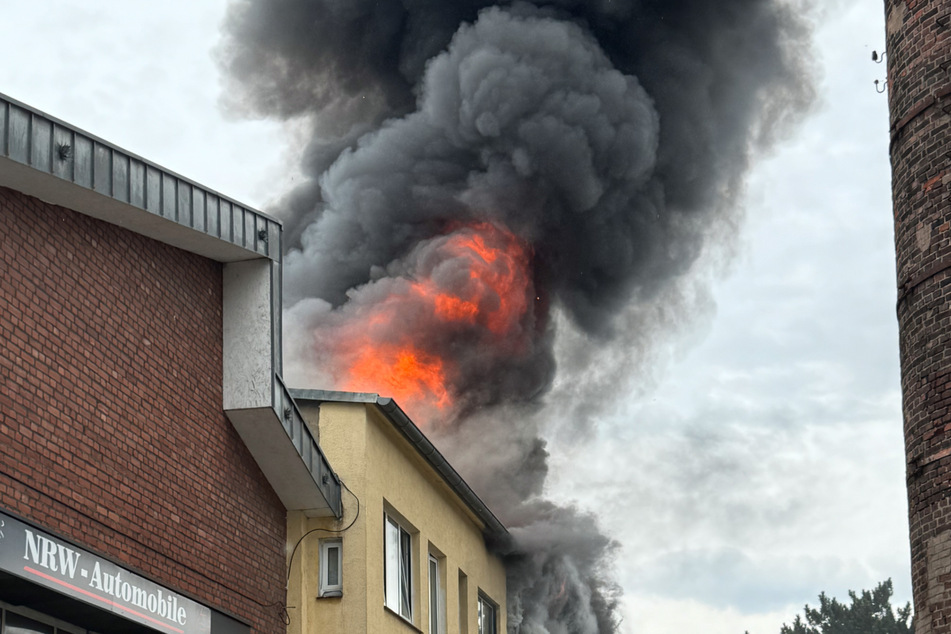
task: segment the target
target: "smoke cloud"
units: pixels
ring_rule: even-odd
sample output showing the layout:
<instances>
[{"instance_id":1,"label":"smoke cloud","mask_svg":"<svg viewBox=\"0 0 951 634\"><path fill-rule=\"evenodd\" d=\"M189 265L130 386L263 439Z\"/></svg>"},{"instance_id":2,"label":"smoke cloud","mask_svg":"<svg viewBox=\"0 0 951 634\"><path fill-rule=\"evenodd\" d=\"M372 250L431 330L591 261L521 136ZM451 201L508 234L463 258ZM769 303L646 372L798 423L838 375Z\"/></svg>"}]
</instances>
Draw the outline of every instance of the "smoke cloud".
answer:
<instances>
[{"instance_id":1,"label":"smoke cloud","mask_svg":"<svg viewBox=\"0 0 951 634\"><path fill-rule=\"evenodd\" d=\"M516 632L614 632L618 589L611 580L612 544L585 513L551 504L542 497L547 466L543 437L552 417L559 428L584 433L591 421L578 414L617 389L620 371L633 368L631 358L649 358L653 334L703 302L685 294L687 274L705 249L716 249L741 221L738 200L751 156L775 142L802 115L814 96L806 62L809 33L802 11L782 0L562 0L523 2L418 0L245 0L231 5L218 54L228 77L227 106L248 115L283 118L310 132L300 163L305 182L284 195L274 211L284 218L290 245L285 261L287 378L298 384L380 392L395 397L429 432L511 530L512 543L495 545L509 560L509 625ZM544 408L554 382L570 383L571 407ZM592 359L610 360L608 367L591 368Z\"/></svg>"}]
</instances>

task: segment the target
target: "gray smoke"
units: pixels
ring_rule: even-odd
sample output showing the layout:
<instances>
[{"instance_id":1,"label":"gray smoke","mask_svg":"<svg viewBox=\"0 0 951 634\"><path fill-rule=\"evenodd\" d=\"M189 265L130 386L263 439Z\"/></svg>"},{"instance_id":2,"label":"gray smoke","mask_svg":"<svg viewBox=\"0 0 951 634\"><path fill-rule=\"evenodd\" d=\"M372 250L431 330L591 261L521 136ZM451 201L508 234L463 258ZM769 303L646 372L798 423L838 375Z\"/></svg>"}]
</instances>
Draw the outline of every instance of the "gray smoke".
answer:
<instances>
[{"instance_id":1,"label":"gray smoke","mask_svg":"<svg viewBox=\"0 0 951 634\"><path fill-rule=\"evenodd\" d=\"M350 330L366 331L378 346L412 344L428 358L452 360L444 382L455 406L430 432L510 528L514 542L497 546L509 559L509 623L514 632L616 632L617 589L609 577L613 544L596 529L594 519L541 498L547 466L539 408L559 372L570 371L575 406L612 394L611 369L601 368L586 382L588 352L576 347L556 369L555 323L564 323L587 348L614 350L619 367L630 367L626 343L649 355L652 329L684 318L677 307L691 305L674 291L705 248L740 221L737 203L751 156L775 141L805 110L813 96L807 67L808 30L801 14L783 0L553 0L545 2L491 2L484 0L247 0L231 5L219 54L229 78L227 105L248 114L296 120L314 133L301 157L305 182L286 194L275 211L284 218L291 247L286 258L288 372L301 383L332 382ZM458 237L487 232L523 256L527 278L507 295L490 284L473 291L472 254L447 250ZM413 301L420 281L478 304L478 317L440 322L428 305ZM499 327L498 307L512 303L526 307ZM375 326L381 306L399 314L386 327ZM573 417L556 423L583 433L590 422Z\"/></svg>"},{"instance_id":2,"label":"gray smoke","mask_svg":"<svg viewBox=\"0 0 951 634\"><path fill-rule=\"evenodd\" d=\"M543 498L548 452L539 436L537 404L520 404L486 409L473 415L464 425L452 430L436 430L435 441L454 459L454 464L491 508L501 512L503 522L509 527L511 540L490 545L504 558L507 573L509 630L521 634L604 633L617 632L620 621L617 611L620 589L615 582L613 561L618 545L599 531L596 517L572 507L558 506Z\"/></svg>"}]
</instances>

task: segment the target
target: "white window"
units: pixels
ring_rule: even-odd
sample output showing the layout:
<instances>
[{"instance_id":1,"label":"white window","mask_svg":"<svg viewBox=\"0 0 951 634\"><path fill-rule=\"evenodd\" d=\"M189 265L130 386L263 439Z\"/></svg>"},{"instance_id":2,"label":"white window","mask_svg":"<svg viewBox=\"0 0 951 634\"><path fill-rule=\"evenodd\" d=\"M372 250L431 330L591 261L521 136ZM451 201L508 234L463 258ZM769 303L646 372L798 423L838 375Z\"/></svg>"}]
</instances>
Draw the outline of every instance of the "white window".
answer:
<instances>
[{"instance_id":1,"label":"white window","mask_svg":"<svg viewBox=\"0 0 951 634\"><path fill-rule=\"evenodd\" d=\"M412 552L412 535L392 517L385 515L385 605L389 608L409 621L413 621L412 608L412 591L413 587L412 570L413 557Z\"/></svg>"},{"instance_id":2,"label":"white window","mask_svg":"<svg viewBox=\"0 0 951 634\"><path fill-rule=\"evenodd\" d=\"M446 626L445 588L441 571L442 566L440 560L435 555L429 554L429 616L430 626L429 630L430 634L445 634Z\"/></svg>"},{"instance_id":3,"label":"white window","mask_svg":"<svg viewBox=\"0 0 951 634\"><path fill-rule=\"evenodd\" d=\"M319 584L319 597L337 597L342 596L342 539L337 539L326 539L320 541L319 568L320 573Z\"/></svg>"},{"instance_id":4,"label":"white window","mask_svg":"<svg viewBox=\"0 0 951 634\"><path fill-rule=\"evenodd\" d=\"M478 600L478 630L479 634L497 634L497 609L496 605L480 593Z\"/></svg>"}]
</instances>

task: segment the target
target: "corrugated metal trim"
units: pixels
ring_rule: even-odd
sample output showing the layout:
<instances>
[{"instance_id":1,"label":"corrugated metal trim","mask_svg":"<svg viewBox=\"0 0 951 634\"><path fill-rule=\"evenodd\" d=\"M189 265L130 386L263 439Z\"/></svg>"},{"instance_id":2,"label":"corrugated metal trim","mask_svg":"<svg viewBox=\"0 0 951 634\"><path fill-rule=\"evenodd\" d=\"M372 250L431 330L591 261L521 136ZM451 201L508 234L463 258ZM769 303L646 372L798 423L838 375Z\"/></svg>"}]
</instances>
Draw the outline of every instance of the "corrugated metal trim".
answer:
<instances>
[{"instance_id":1,"label":"corrugated metal trim","mask_svg":"<svg viewBox=\"0 0 951 634\"><path fill-rule=\"evenodd\" d=\"M0 93L0 156L67 182L166 219L184 227L249 251L249 257L267 257L278 262L281 257L280 245L281 223L270 217L63 122Z\"/></svg>"},{"instance_id":2,"label":"corrugated metal trim","mask_svg":"<svg viewBox=\"0 0 951 634\"><path fill-rule=\"evenodd\" d=\"M424 459L431 465L447 484L484 524L486 533L493 537L500 537L508 533L505 527L452 466L397 404L394 400L371 393L356 393L322 390L290 389L289 393L295 400L315 402L342 402L370 404L375 405L415 448Z\"/></svg>"},{"instance_id":3,"label":"corrugated metal trim","mask_svg":"<svg viewBox=\"0 0 951 634\"><path fill-rule=\"evenodd\" d=\"M280 405L277 413L287 434L310 473L332 512L338 519L342 513L341 500L341 486L339 478L333 470L302 416L292 395L279 376L275 376L277 391L280 395Z\"/></svg>"}]
</instances>

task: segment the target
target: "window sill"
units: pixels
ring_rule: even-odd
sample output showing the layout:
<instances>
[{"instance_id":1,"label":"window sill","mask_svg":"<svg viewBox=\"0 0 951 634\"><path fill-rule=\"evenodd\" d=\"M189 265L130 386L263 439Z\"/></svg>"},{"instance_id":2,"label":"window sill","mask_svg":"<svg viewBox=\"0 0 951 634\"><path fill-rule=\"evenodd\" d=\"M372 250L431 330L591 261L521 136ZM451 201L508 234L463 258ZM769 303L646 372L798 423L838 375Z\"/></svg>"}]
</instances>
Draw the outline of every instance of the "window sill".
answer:
<instances>
[{"instance_id":1,"label":"window sill","mask_svg":"<svg viewBox=\"0 0 951 634\"><path fill-rule=\"evenodd\" d=\"M420 629L413 623L404 617L387 606L384 605L384 611L392 617L397 620L410 630L423 634L423 631Z\"/></svg>"}]
</instances>

